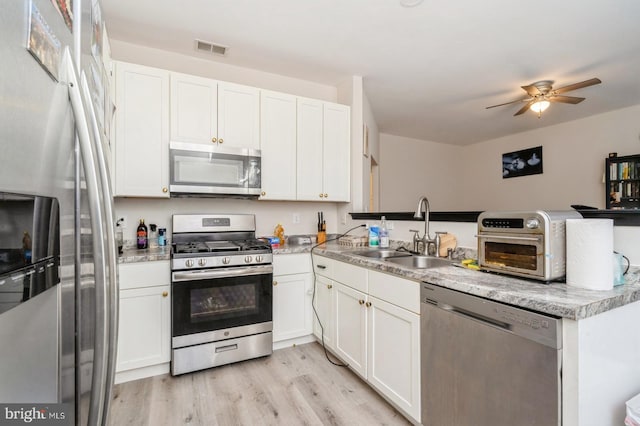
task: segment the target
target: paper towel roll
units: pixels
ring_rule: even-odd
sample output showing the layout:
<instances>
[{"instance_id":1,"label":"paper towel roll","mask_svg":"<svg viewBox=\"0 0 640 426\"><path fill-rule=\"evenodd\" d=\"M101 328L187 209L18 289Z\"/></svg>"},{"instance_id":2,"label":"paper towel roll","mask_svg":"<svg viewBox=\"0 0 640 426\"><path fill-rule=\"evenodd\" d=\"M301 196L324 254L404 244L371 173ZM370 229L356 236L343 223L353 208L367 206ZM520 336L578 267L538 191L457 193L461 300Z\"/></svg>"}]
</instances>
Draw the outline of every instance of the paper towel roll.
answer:
<instances>
[{"instance_id":1,"label":"paper towel roll","mask_svg":"<svg viewBox=\"0 0 640 426\"><path fill-rule=\"evenodd\" d=\"M566 219L566 283L571 286L596 290L608 290L613 288L613 271L612 267L613 247L613 219Z\"/></svg>"}]
</instances>

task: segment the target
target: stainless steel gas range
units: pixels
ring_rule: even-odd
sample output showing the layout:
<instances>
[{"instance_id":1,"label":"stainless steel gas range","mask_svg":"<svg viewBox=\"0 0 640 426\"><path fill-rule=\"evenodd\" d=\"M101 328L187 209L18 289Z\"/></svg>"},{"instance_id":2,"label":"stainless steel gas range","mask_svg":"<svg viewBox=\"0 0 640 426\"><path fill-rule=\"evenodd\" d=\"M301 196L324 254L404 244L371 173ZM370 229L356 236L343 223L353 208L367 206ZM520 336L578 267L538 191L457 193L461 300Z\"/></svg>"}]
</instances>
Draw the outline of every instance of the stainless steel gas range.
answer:
<instances>
[{"instance_id":1,"label":"stainless steel gas range","mask_svg":"<svg viewBox=\"0 0 640 426\"><path fill-rule=\"evenodd\" d=\"M171 264L172 276L172 350L171 373L176 375L272 354L272 252L269 243L255 238L255 215L230 214L225 215L173 215L173 223Z\"/></svg>"}]
</instances>

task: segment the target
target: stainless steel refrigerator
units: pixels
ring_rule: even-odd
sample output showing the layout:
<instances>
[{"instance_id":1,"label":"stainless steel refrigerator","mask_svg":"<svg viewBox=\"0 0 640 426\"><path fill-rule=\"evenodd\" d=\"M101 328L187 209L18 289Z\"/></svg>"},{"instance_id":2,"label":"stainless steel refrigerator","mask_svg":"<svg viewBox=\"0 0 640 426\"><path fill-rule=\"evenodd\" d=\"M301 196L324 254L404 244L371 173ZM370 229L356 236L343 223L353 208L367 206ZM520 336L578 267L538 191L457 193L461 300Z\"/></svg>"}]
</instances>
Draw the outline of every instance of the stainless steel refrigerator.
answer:
<instances>
[{"instance_id":1,"label":"stainless steel refrigerator","mask_svg":"<svg viewBox=\"0 0 640 426\"><path fill-rule=\"evenodd\" d=\"M86 77L85 70L100 69L99 55L91 51L102 24L96 11L97 0L8 0L0 6L0 422L7 420L28 421L32 424L106 424L114 375L117 337L117 271L113 224L113 207L105 149L108 145L100 122L101 106L96 101L95 91L104 89L94 77Z\"/></svg>"}]
</instances>

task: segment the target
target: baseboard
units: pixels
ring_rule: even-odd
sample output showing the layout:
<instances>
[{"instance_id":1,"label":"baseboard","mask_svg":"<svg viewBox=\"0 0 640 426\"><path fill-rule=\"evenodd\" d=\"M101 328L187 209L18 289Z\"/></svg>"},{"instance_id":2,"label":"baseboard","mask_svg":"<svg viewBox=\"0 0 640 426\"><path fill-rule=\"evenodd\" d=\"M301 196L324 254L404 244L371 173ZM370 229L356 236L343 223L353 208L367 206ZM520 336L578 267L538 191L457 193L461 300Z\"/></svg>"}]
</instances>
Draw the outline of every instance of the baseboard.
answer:
<instances>
[{"instance_id":1,"label":"baseboard","mask_svg":"<svg viewBox=\"0 0 640 426\"><path fill-rule=\"evenodd\" d=\"M298 345L314 342L317 340L314 335L310 334L310 335L300 337L281 341L273 343L273 350L276 350Z\"/></svg>"},{"instance_id":2,"label":"baseboard","mask_svg":"<svg viewBox=\"0 0 640 426\"><path fill-rule=\"evenodd\" d=\"M117 384L145 378L169 373L170 369L170 363L166 363L160 364L147 367L139 368L125 371L117 372L115 376L114 384Z\"/></svg>"}]
</instances>

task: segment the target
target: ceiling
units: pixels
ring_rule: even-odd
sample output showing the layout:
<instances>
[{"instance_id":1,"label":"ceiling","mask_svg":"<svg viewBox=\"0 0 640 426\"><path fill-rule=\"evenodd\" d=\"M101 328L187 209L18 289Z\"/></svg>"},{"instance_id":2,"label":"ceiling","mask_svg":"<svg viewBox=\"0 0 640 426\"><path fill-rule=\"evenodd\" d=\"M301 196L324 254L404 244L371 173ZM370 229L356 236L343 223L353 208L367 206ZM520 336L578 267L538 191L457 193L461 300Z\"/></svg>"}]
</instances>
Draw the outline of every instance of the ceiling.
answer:
<instances>
[{"instance_id":1,"label":"ceiling","mask_svg":"<svg viewBox=\"0 0 640 426\"><path fill-rule=\"evenodd\" d=\"M198 57L204 56L193 47L196 38L230 47L225 56L210 56L211 60L312 81L334 86L353 75L360 75L380 132L448 144L464 145L586 117L640 103L640 0L540 0L533 2L506 0L425 1L414 7L402 7L398 0L195 0L181 2L171 0L101 0L110 38ZM519 99L527 94L519 87L541 80L555 80L554 88L593 78L599 77L603 83L565 94L588 98L578 105L553 103L540 119L532 112L513 117L522 104L516 104L490 109L484 107Z\"/></svg>"}]
</instances>

